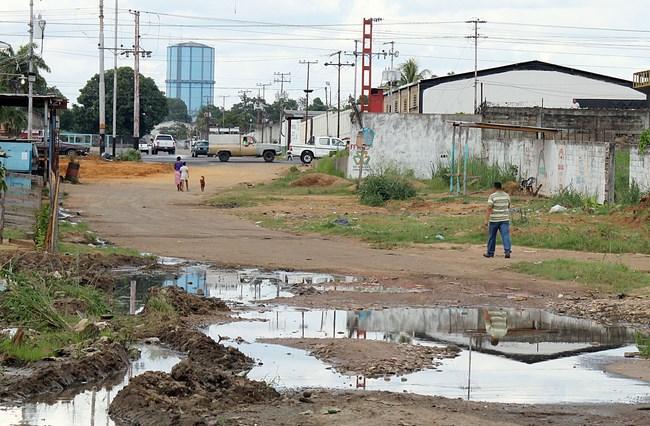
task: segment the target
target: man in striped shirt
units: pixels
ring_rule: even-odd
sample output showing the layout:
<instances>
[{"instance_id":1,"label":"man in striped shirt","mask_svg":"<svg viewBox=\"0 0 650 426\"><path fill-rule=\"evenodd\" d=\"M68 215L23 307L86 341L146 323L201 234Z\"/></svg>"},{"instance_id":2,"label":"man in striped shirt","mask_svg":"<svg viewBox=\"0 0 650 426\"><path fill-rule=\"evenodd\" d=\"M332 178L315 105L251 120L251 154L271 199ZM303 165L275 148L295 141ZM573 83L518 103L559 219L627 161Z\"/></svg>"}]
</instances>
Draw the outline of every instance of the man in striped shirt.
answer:
<instances>
[{"instance_id":1,"label":"man in striped shirt","mask_svg":"<svg viewBox=\"0 0 650 426\"><path fill-rule=\"evenodd\" d=\"M488 226L489 234L487 252L482 255L485 257L490 258L494 257L496 245L496 240L497 232L500 232L503 244L505 254L505 258L510 258L511 249L511 245L509 229L509 218L510 198L508 194L502 190L502 186L501 182L494 182L492 194L488 197L485 225Z\"/></svg>"}]
</instances>

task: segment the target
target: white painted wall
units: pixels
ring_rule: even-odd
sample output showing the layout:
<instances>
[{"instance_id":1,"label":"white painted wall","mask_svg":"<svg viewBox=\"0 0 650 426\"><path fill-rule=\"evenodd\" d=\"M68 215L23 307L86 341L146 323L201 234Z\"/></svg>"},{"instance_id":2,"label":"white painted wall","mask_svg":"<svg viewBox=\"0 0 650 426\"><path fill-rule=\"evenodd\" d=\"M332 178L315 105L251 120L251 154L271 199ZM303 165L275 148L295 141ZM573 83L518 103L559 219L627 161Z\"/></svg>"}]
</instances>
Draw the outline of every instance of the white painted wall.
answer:
<instances>
[{"instance_id":1,"label":"white painted wall","mask_svg":"<svg viewBox=\"0 0 650 426\"><path fill-rule=\"evenodd\" d=\"M646 192L650 192L650 153L647 149L643 156L639 156L638 148L630 148L630 181L634 180L639 186L642 193Z\"/></svg>"},{"instance_id":2,"label":"white painted wall","mask_svg":"<svg viewBox=\"0 0 650 426\"><path fill-rule=\"evenodd\" d=\"M448 165L450 160L451 148L453 136L453 127L451 123L455 121L479 121L480 117L472 115L409 114L408 114L363 113L363 126L372 129L375 133L373 145L368 151L367 167L363 166L365 171L377 173L386 168L393 166L403 170L413 170L415 177L424 179L431 178L434 168L441 164ZM481 134L479 129L470 129L468 141L470 154L476 156L480 154L481 150L480 142ZM354 178L358 176L359 154L349 156L348 171L348 176ZM359 125L355 123L352 128L352 143L356 142L356 135L360 129ZM465 143L466 135L463 129L462 138L462 143Z\"/></svg>"},{"instance_id":3,"label":"white painted wall","mask_svg":"<svg viewBox=\"0 0 650 426\"><path fill-rule=\"evenodd\" d=\"M605 202L606 189L608 183L606 173L610 143L593 142L587 143L547 140L539 140L517 139L510 140L502 139L492 139L483 141L489 163L504 165L514 164L518 166L521 178L536 177L538 184L543 184L540 194L548 196L568 187L575 191L588 196L596 196L598 203Z\"/></svg>"},{"instance_id":4,"label":"white painted wall","mask_svg":"<svg viewBox=\"0 0 650 426\"><path fill-rule=\"evenodd\" d=\"M480 77L478 81L478 103L481 103L481 83L483 87L483 99L491 105L525 107L542 106L552 108L573 108L573 99L582 98L645 100L645 95L631 88L583 77L552 71L517 70ZM423 113L472 113L474 108L474 78L445 83L423 90L422 109Z\"/></svg>"}]
</instances>

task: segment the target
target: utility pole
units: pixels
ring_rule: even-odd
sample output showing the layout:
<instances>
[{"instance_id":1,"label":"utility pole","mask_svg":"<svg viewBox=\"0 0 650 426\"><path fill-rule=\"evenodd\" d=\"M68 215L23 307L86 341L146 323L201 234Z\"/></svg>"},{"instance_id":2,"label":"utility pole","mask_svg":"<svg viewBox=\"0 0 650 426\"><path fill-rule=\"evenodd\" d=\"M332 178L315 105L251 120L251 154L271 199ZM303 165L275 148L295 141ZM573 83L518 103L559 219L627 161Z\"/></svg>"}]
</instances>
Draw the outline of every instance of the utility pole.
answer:
<instances>
[{"instance_id":1,"label":"utility pole","mask_svg":"<svg viewBox=\"0 0 650 426\"><path fill-rule=\"evenodd\" d=\"M28 73L28 131L27 139L32 139L33 117L33 84L35 80L35 75L33 69L33 54L34 32L33 11L34 1L30 0L30 8L29 31L29 57L28 64L29 68ZM50 141L51 146L55 141Z\"/></svg>"},{"instance_id":2,"label":"utility pole","mask_svg":"<svg viewBox=\"0 0 650 426\"><path fill-rule=\"evenodd\" d=\"M128 10L134 16L135 22L135 40L132 51L134 56L134 118L133 141L133 148L137 150L140 134L140 90L139 67L140 54L143 57L151 57L151 51L147 51L141 50L140 42L139 25L140 11ZM129 49L123 52L128 58Z\"/></svg>"},{"instance_id":3,"label":"utility pole","mask_svg":"<svg viewBox=\"0 0 650 426\"><path fill-rule=\"evenodd\" d=\"M330 91L330 99L331 97L331 91L330 82L326 81L325 91L326 103L325 101L326 107L326 122L327 136L330 136L329 127L329 116L330 104L330 100L328 100L328 88Z\"/></svg>"},{"instance_id":4,"label":"utility pole","mask_svg":"<svg viewBox=\"0 0 650 426\"><path fill-rule=\"evenodd\" d=\"M114 63L113 86L112 123L112 156L114 157L116 154L116 134L117 98L117 75L118 71L117 64L117 47L118 25L118 0L115 0L115 15L114 38Z\"/></svg>"},{"instance_id":5,"label":"utility pole","mask_svg":"<svg viewBox=\"0 0 650 426\"><path fill-rule=\"evenodd\" d=\"M274 82L278 82L281 84L279 97L280 107L279 119L280 127L279 142L282 147L281 136L282 138L283 109L285 94L283 88L285 82L287 83L291 82L290 75L291 77L291 73L274 72L274 76L278 76L280 78L274 78ZM285 79L286 76L289 79Z\"/></svg>"},{"instance_id":6,"label":"utility pole","mask_svg":"<svg viewBox=\"0 0 650 426\"><path fill-rule=\"evenodd\" d=\"M261 141L263 144L264 140L264 134L263 115L264 107L263 107L259 98L259 89L258 92L258 127L260 118L259 118L261 115L262 123L262 128ZM257 83L257 86L262 87L262 99L266 104L265 95L265 86L269 86L273 83Z\"/></svg>"},{"instance_id":7,"label":"utility pole","mask_svg":"<svg viewBox=\"0 0 650 426\"><path fill-rule=\"evenodd\" d=\"M229 95L219 95L216 97L222 98L222 127L225 128L225 100L231 96Z\"/></svg>"},{"instance_id":8,"label":"utility pole","mask_svg":"<svg viewBox=\"0 0 650 426\"><path fill-rule=\"evenodd\" d=\"M390 69L387 74L387 79L389 86L389 104L388 113L394 112L393 107L393 99L392 101L393 93L393 84L397 79L396 73L394 69L394 58L399 56L399 52L394 50L394 46L395 42L391 41L383 44L391 44L391 48L388 53L391 57L391 64Z\"/></svg>"},{"instance_id":9,"label":"utility pole","mask_svg":"<svg viewBox=\"0 0 650 426\"><path fill-rule=\"evenodd\" d=\"M308 61L300 60L299 63L307 65L307 83L306 88L304 91L306 95L305 116L305 145L308 141L308 133L307 131L308 123L309 97L309 93L313 91L309 89L309 85L310 67L311 64L317 64L319 61Z\"/></svg>"},{"instance_id":10,"label":"utility pole","mask_svg":"<svg viewBox=\"0 0 650 426\"><path fill-rule=\"evenodd\" d=\"M140 46L139 23L140 11L129 11L134 15L135 23L135 30L134 52L134 114L133 143L133 148L138 150L140 127L140 91L139 68L139 50Z\"/></svg>"},{"instance_id":11,"label":"utility pole","mask_svg":"<svg viewBox=\"0 0 650 426\"><path fill-rule=\"evenodd\" d=\"M340 137L340 104L341 98L340 100L341 72L341 66L353 66L354 68L354 63L341 63L341 51L339 51L329 56L338 55L338 63L325 63L324 66L337 66L338 70L338 87L337 91L338 95L338 104L337 109L338 107L337 120L337 137Z\"/></svg>"},{"instance_id":12,"label":"utility pole","mask_svg":"<svg viewBox=\"0 0 650 426\"><path fill-rule=\"evenodd\" d=\"M100 0L99 5L99 20L100 24L99 41L99 124L100 146L100 154L103 154L105 150L106 129L105 114L105 83L104 60L104 4L103 0Z\"/></svg>"},{"instance_id":13,"label":"utility pole","mask_svg":"<svg viewBox=\"0 0 650 426\"><path fill-rule=\"evenodd\" d=\"M246 106L247 94L252 92L252 90L248 90L246 89L244 90L239 90L238 93L241 94L242 101L244 104L244 109L246 109ZM249 133L251 129L249 124ZM248 120L247 118L246 120Z\"/></svg>"},{"instance_id":14,"label":"utility pole","mask_svg":"<svg viewBox=\"0 0 650 426\"><path fill-rule=\"evenodd\" d=\"M486 38L478 34L478 24L482 24L488 21L480 20L476 17L475 19L466 21L466 23L474 24L474 35L468 36L466 38L474 38L474 66L475 64L474 71L474 113L477 113L477 88L478 84L477 73L477 57L478 37Z\"/></svg>"}]
</instances>

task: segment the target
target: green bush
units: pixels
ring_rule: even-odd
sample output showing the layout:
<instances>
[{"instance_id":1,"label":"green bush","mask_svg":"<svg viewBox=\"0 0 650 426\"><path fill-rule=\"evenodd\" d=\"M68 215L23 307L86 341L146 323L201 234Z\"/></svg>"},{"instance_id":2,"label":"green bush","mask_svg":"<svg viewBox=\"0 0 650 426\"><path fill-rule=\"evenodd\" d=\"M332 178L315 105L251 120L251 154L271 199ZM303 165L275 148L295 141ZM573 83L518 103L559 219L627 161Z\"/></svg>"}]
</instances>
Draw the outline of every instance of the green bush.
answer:
<instances>
[{"instance_id":1,"label":"green bush","mask_svg":"<svg viewBox=\"0 0 650 426\"><path fill-rule=\"evenodd\" d=\"M131 148L126 151L116 155L115 159L118 161L131 161L140 162L143 160L142 159L140 151L132 148Z\"/></svg>"},{"instance_id":2,"label":"green bush","mask_svg":"<svg viewBox=\"0 0 650 426\"><path fill-rule=\"evenodd\" d=\"M403 177L396 175L373 175L364 179L358 191L360 196L360 202L365 205L374 206L378 206L382 205L389 200L403 200L412 198L416 196L417 192L414 186Z\"/></svg>"}]
</instances>

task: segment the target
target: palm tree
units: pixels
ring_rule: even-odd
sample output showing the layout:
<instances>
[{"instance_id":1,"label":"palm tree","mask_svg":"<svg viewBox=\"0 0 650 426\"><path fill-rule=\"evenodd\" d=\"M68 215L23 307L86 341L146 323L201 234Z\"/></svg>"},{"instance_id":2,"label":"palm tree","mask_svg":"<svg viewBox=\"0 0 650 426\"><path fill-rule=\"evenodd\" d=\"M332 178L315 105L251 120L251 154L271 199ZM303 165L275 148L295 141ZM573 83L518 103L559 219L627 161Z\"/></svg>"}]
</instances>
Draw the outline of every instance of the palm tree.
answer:
<instances>
[{"instance_id":1,"label":"palm tree","mask_svg":"<svg viewBox=\"0 0 650 426\"><path fill-rule=\"evenodd\" d=\"M11 46L0 50L0 91L12 91L17 90L23 93L27 91L27 85L21 86L17 86L11 83L17 81L19 75L27 77L29 72L30 44L22 45L16 53ZM50 72L50 69L41 57L36 54L32 54L32 64L36 79L33 87L36 94L44 94L47 90L47 84L45 80L41 75L40 71ZM35 43L32 47L36 47Z\"/></svg>"},{"instance_id":2,"label":"palm tree","mask_svg":"<svg viewBox=\"0 0 650 426\"><path fill-rule=\"evenodd\" d=\"M398 69L401 75L400 84L403 85L415 82L431 76L431 72L427 69L419 71L419 65L415 58L411 58L406 61L398 66Z\"/></svg>"}]
</instances>

